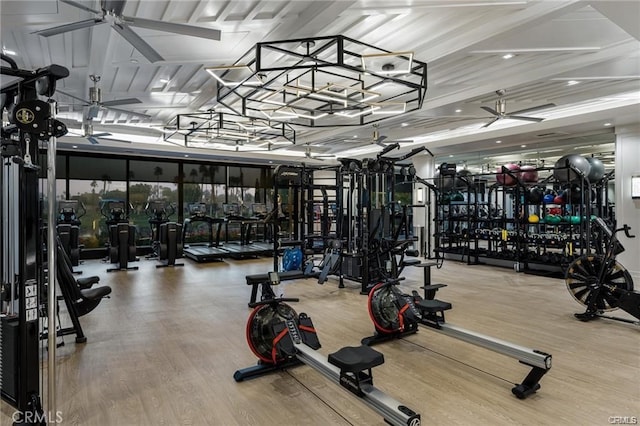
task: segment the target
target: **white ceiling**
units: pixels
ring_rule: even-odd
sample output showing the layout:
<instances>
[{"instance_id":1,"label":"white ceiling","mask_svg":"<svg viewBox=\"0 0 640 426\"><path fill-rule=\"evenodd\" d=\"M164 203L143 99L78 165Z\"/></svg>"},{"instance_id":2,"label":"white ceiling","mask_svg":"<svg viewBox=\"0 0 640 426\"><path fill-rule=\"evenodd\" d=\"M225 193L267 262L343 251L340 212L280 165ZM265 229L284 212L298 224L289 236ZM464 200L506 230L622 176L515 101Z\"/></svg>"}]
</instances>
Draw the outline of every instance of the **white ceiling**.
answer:
<instances>
[{"instance_id":1,"label":"white ceiling","mask_svg":"<svg viewBox=\"0 0 640 426\"><path fill-rule=\"evenodd\" d=\"M304 159L304 149L281 149L269 152L196 151L165 143L158 128L179 114L215 106L216 83L203 67L232 64L258 42L340 34L391 51L414 51L415 58L428 64L428 96L421 110L380 121L380 134L393 139L412 139L414 143L401 146L404 151L424 145L440 158L454 155L478 158L527 145L528 151L556 144L580 143L583 137L611 132L603 123L611 123L611 127L640 122L640 1L599 1L363 0L359 1L127 0L123 15L222 30L221 42L145 29L134 30L165 59L152 64L107 24L48 37L40 36L32 32L94 17L91 13L54 0L0 1L2 48L11 52L20 67L31 69L55 63L69 67L70 75L58 88L84 100L89 97L90 74L100 75L104 101L135 97L143 102L119 108L152 116L151 122L140 122L137 116L103 110L94 122L94 132L110 131L114 138L138 140L130 145L101 139L100 145L91 145L83 138L63 137L61 147L77 146L81 150L115 151L125 149L130 153L186 155L201 158L241 158L255 162ZM372 126L353 128L297 128L297 144L313 145L312 150L362 157L380 150L376 144L352 149L351 137L372 138ZM539 123L503 119L488 128L481 128L492 116L479 107L494 107L497 89L506 89L507 112L553 103L557 106L527 114L547 118ZM80 102L60 94L61 115L72 128L81 126L83 110ZM97 1L77 1L95 9L101 8ZM502 59L507 52L516 55L510 59ZM498 151L494 141L502 140Z\"/></svg>"}]
</instances>

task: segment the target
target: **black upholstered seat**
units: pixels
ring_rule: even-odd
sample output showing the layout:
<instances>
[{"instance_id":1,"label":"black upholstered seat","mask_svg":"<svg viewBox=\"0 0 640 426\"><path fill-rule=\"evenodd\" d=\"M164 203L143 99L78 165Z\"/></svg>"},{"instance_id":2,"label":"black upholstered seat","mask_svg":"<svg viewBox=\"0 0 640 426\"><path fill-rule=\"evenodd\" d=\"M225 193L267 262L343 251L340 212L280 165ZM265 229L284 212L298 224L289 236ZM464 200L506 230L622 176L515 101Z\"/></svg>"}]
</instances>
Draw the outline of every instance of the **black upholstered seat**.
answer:
<instances>
[{"instance_id":1,"label":"black upholstered seat","mask_svg":"<svg viewBox=\"0 0 640 426\"><path fill-rule=\"evenodd\" d=\"M384 363L384 358L383 354L367 346L361 346L357 347L344 347L328 356L328 362L340 368L341 371L355 373L375 367Z\"/></svg>"},{"instance_id":2,"label":"black upholstered seat","mask_svg":"<svg viewBox=\"0 0 640 426\"><path fill-rule=\"evenodd\" d=\"M445 302L438 300L433 300L423 299L416 304L416 307L420 310L427 313L435 313L451 309L452 307L451 303Z\"/></svg>"}]
</instances>

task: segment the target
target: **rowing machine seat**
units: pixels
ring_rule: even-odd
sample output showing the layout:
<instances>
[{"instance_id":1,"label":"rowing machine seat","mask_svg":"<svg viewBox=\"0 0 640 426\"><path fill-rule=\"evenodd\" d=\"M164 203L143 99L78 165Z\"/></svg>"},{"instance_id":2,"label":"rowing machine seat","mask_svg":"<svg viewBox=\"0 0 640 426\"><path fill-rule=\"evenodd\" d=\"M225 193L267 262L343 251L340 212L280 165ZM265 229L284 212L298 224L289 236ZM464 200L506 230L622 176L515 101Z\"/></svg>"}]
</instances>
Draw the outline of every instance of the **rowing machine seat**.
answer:
<instances>
[{"instance_id":1,"label":"rowing machine seat","mask_svg":"<svg viewBox=\"0 0 640 426\"><path fill-rule=\"evenodd\" d=\"M337 367L343 372L347 372L356 373L373 368L384 363L384 358L383 354L367 346L360 346L358 347L344 347L328 356L328 362Z\"/></svg>"}]
</instances>

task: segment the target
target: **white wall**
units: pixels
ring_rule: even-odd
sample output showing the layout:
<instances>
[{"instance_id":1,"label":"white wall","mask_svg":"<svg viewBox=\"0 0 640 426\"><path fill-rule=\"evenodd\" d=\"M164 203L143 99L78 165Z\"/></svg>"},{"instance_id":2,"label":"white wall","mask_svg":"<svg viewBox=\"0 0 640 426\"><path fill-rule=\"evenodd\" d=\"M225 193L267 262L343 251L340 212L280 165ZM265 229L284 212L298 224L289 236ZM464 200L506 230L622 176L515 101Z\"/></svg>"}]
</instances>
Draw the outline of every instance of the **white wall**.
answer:
<instances>
[{"instance_id":1,"label":"white wall","mask_svg":"<svg viewBox=\"0 0 640 426\"><path fill-rule=\"evenodd\" d=\"M618 256L618 260L631 274L636 284L636 288L640 287L640 200L631 200L631 175L640 176L640 124L626 127L616 128L615 190L615 200L616 220L619 227L627 223L632 229L631 233L637 236L633 239L628 239L623 233L619 235L620 241L627 250Z\"/></svg>"}]
</instances>

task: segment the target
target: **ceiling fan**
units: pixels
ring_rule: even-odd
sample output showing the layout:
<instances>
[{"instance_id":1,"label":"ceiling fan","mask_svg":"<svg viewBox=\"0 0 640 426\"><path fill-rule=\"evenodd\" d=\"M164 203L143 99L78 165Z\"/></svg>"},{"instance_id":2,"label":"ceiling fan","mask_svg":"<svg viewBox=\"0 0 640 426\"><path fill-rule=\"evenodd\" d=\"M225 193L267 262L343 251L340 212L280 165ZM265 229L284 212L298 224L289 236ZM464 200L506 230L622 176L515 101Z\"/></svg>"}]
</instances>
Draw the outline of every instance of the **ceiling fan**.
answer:
<instances>
[{"instance_id":1,"label":"ceiling fan","mask_svg":"<svg viewBox=\"0 0 640 426\"><path fill-rule=\"evenodd\" d=\"M81 3L71 0L59 0L60 2L95 14L96 17L38 31L34 33L47 37L79 29L88 28L104 23L108 23L128 42L148 60L153 63L165 59L135 32L129 27L137 27L215 40L220 40L222 34L219 30L188 25L125 16L121 14L126 6L126 0L100 0L100 10L93 9Z\"/></svg>"},{"instance_id":2,"label":"ceiling fan","mask_svg":"<svg viewBox=\"0 0 640 426\"><path fill-rule=\"evenodd\" d=\"M105 137L112 136L112 133L104 132L94 133L92 124L89 122L85 122L82 126L81 133L77 133L73 131L68 132L75 136L82 137L92 144L96 145L100 144L99 139ZM109 138L108 140L114 142L131 143L131 141L119 139L113 139Z\"/></svg>"},{"instance_id":3,"label":"ceiling fan","mask_svg":"<svg viewBox=\"0 0 640 426\"><path fill-rule=\"evenodd\" d=\"M345 139L342 141L349 143L349 146L344 149L350 149L362 146L371 145L377 145L383 148L385 148L390 145L397 144L408 143L412 143L414 140L387 140L388 136L381 135L379 134L378 125L374 123L373 127L374 127L372 138L368 139L361 139L357 138Z\"/></svg>"},{"instance_id":4,"label":"ceiling fan","mask_svg":"<svg viewBox=\"0 0 640 426\"><path fill-rule=\"evenodd\" d=\"M151 116L123 109L115 108L115 106L142 103L142 101L136 98L129 98L102 102L101 90L98 86L101 76L89 75L90 78L94 86L89 88L89 101L75 96L61 90L58 90L58 92L73 99L83 102L85 109L83 112L83 123L90 122L97 117L101 109L107 109L124 114L139 117L143 119L150 119Z\"/></svg>"},{"instance_id":5,"label":"ceiling fan","mask_svg":"<svg viewBox=\"0 0 640 426\"><path fill-rule=\"evenodd\" d=\"M495 116L487 123L481 127L485 128L499 120L507 118L510 119L520 120L536 122L540 122L544 120L544 118L537 117L523 116L519 114L547 108L555 106L555 104L551 103L546 104L520 110L509 113L506 112L506 100L502 98L506 94L506 90L502 89L496 91L496 93L499 97L495 104L495 109L481 105L481 108Z\"/></svg>"}]
</instances>

